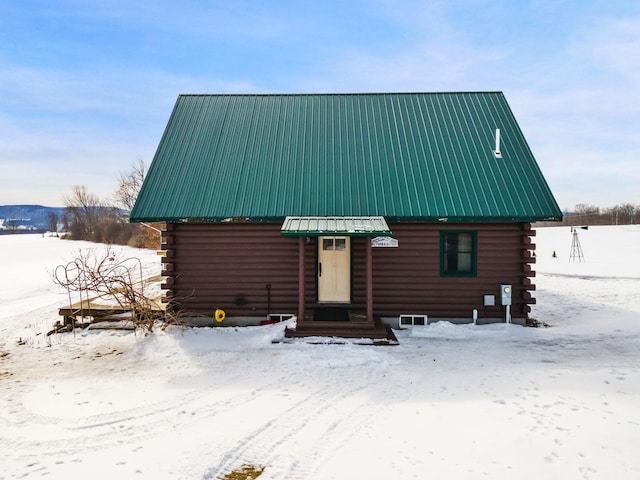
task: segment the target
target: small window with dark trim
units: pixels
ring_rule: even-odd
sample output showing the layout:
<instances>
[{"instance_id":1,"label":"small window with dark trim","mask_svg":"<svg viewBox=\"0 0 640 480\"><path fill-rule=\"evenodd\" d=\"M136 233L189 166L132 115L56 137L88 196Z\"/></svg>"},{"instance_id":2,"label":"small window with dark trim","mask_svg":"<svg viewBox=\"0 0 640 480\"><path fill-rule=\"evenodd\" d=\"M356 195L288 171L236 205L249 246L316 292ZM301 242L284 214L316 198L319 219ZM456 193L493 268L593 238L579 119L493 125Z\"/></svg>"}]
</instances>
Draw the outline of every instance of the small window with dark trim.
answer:
<instances>
[{"instance_id":1,"label":"small window with dark trim","mask_svg":"<svg viewBox=\"0 0 640 480\"><path fill-rule=\"evenodd\" d=\"M440 262L441 276L477 276L477 232L453 231L442 231L440 234Z\"/></svg>"}]
</instances>

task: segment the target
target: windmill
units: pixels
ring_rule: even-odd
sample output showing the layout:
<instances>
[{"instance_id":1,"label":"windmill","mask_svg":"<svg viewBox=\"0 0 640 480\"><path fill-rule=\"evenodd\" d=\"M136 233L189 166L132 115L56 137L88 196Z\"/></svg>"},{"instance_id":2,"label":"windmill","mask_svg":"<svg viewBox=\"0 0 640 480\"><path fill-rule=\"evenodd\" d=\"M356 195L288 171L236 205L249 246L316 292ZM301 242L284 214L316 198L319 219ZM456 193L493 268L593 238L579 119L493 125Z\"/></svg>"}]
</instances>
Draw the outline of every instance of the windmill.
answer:
<instances>
[{"instance_id":1,"label":"windmill","mask_svg":"<svg viewBox=\"0 0 640 480\"><path fill-rule=\"evenodd\" d=\"M570 254L569 259L570 262L573 261L583 262L585 260L578 234L578 229L588 230L588 226L583 226L577 227L571 226L572 237L572 241Z\"/></svg>"}]
</instances>

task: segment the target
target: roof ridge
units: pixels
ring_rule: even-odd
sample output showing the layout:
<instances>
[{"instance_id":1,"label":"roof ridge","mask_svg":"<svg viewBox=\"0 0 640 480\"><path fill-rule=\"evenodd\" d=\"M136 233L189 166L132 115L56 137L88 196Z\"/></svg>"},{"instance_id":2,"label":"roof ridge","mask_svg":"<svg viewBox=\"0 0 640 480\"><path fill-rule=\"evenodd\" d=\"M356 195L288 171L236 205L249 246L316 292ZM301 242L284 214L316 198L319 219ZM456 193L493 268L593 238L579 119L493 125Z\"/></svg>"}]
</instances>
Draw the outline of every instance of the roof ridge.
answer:
<instances>
[{"instance_id":1,"label":"roof ridge","mask_svg":"<svg viewBox=\"0 0 640 480\"><path fill-rule=\"evenodd\" d=\"M503 94L503 91L496 90L494 91L450 91L428 92L413 91L411 92L344 92L322 93L315 92L299 93L182 93L178 96L231 96L235 97L250 96L338 96L363 96L367 95L371 96L386 95L457 95L480 94Z\"/></svg>"}]
</instances>

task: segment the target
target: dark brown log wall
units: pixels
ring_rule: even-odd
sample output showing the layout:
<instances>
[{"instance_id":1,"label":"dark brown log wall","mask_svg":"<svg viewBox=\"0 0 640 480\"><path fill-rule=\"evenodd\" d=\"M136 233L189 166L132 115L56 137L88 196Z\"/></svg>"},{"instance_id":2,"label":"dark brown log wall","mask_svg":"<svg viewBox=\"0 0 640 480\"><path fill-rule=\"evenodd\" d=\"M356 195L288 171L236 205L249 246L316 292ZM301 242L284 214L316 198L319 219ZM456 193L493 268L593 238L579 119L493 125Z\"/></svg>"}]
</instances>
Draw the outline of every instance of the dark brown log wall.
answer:
<instances>
[{"instance_id":1,"label":"dark brown log wall","mask_svg":"<svg viewBox=\"0 0 640 480\"><path fill-rule=\"evenodd\" d=\"M389 225L399 244L399 248L373 248L373 300L375 316L396 316L400 314L426 314L434 318L471 318L473 308L478 309L480 318L504 318L504 308L500 306L499 285L506 282L514 286L512 316L516 318L526 318L535 299L531 298L533 272L529 266L535 260L530 253L534 248L531 238L535 233L528 224L436 224L398 223ZM179 303L186 312L211 315L216 308L223 308L229 316L265 316L267 311L267 284L271 284L271 313L297 313L298 273L298 239L281 237L279 224L260 223L194 224L168 224L163 239L168 256L164 258L167 294ZM472 278L449 278L440 276L440 234L441 230L472 230L478 233L478 275ZM354 310L365 311L366 305L365 238L354 238L352 242L352 298ZM316 238L305 245L305 303L308 309L316 302ZM496 307L483 307L484 294L496 295Z\"/></svg>"},{"instance_id":2,"label":"dark brown log wall","mask_svg":"<svg viewBox=\"0 0 640 480\"><path fill-rule=\"evenodd\" d=\"M167 297L178 303L183 311L203 315L212 315L216 308L221 308L230 316L265 316L267 312L267 284L271 285L271 313L297 313L298 291L298 238L285 238L280 235L280 224L256 223L214 223L196 224L186 223L182 224L168 224L163 236L167 256L163 260L165 267ZM305 262L306 284L315 285L315 242L306 245ZM315 300L315 288L308 287L305 294L307 304Z\"/></svg>"},{"instance_id":3,"label":"dark brown log wall","mask_svg":"<svg viewBox=\"0 0 640 480\"><path fill-rule=\"evenodd\" d=\"M535 260L530 253L535 247L530 239L535 233L528 224L389 224L394 236L399 242L398 248L373 248L374 308L377 316L396 316L400 314L424 314L438 318L471 318L473 308L477 309L480 318L504 318L504 309L500 304L500 284L505 283L513 285L513 303L511 310L512 318L526 318L530 310L529 304L535 303L530 293L535 287L529 278L535 275L530 266ZM478 251L477 277L440 277L440 232L446 230L477 231ZM484 294L496 295L496 307L483 307ZM355 291L359 292L363 287L358 284ZM360 256L360 252L354 252L355 259Z\"/></svg>"}]
</instances>

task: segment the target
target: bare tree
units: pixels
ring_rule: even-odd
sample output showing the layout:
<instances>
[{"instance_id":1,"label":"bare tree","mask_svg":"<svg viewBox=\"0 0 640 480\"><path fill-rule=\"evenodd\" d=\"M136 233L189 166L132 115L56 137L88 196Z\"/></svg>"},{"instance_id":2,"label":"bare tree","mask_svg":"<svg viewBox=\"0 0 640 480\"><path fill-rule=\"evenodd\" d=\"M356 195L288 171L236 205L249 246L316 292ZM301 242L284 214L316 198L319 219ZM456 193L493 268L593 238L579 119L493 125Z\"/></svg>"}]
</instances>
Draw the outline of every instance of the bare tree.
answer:
<instances>
[{"instance_id":1,"label":"bare tree","mask_svg":"<svg viewBox=\"0 0 640 480\"><path fill-rule=\"evenodd\" d=\"M133 163L130 172L125 174L120 173L118 180L118 187L115 193L116 203L121 207L129 212L132 210L146 174L146 166L144 160L140 158L138 158L137 162Z\"/></svg>"},{"instance_id":2,"label":"bare tree","mask_svg":"<svg viewBox=\"0 0 640 480\"><path fill-rule=\"evenodd\" d=\"M577 204L574 209L575 215L599 215L600 213L600 208L597 206L585 204Z\"/></svg>"},{"instance_id":3,"label":"bare tree","mask_svg":"<svg viewBox=\"0 0 640 480\"><path fill-rule=\"evenodd\" d=\"M63 232L69 232L70 230L70 222L67 214L68 213L64 212L61 218L62 228Z\"/></svg>"},{"instance_id":4,"label":"bare tree","mask_svg":"<svg viewBox=\"0 0 640 480\"><path fill-rule=\"evenodd\" d=\"M70 195L63 196L67 214L70 221L69 230L73 240L86 240L105 243L122 243L122 237L125 244L130 234L123 232L121 216L116 208L109 206L108 202L100 200L97 196L89 192L85 186L74 186Z\"/></svg>"},{"instance_id":5,"label":"bare tree","mask_svg":"<svg viewBox=\"0 0 640 480\"><path fill-rule=\"evenodd\" d=\"M97 222L100 204L100 200L96 195L89 193L86 187L77 185L72 188L71 194L62 196L70 222L70 231L72 238L77 240L84 239L91 239Z\"/></svg>"},{"instance_id":6,"label":"bare tree","mask_svg":"<svg viewBox=\"0 0 640 480\"><path fill-rule=\"evenodd\" d=\"M602 208L592 205L582 203L576 205L573 212L567 211L564 215L561 225L613 225L636 224L640 223L640 205L625 203L618 204L612 207ZM557 225L555 222L543 222L541 223L548 226Z\"/></svg>"},{"instance_id":7,"label":"bare tree","mask_svg":"<svg viewBox=\"0 0 640 480\"><path fill-rule=\"evenodd\" d=\"M128 212L131 212L143 183L146 173L146 166L144 160L138 158L137 162L132 164L130 172L123 174L121 173L118 179L118 187L115 192L116 204ZM131 246L142 248L158 248L160 245L160 232L163 226L157 222L152 224L128 224L128 229L130 236L128 243Z\"/></svg>"},{"instance_id":8,"label":"bare tree","mask_svg":"<svg viewBox=\"0 0 640 480\"><path fill-rule=\"evenodd\" d=\"M142 185L146 171L146 166L141 158L136 163L132 164L132 170L125 174L120 174L116 191L111 205L92 194L83 186L74 186L71 194L63 197L66 208L66 217L68 221L68 230L72 239L86 240L111 244L126 244L137 247L148 248L158 248L160 241L159 233L162 225L143 226L129 223L128 216L135 203L139 191Z\"/></svg>"},{"instance_id":9,"label":"bare tree","mask_svg":"<svg viewBox=\"0 0 640 480\"><path fill-rule=\"evenodd\" d=\"M51 233L56 234L57 234L58 228L58 215L54 212L50 212L47 217L48 221L48 229Z\"/></svg>"},{"instance_id":10,"label":"bare tree","mask_svg":"<svg viewBox=\"0 0 640 480\"><path fill-rule=\"evenodd\" d=\"M622 204L618 204L611 208L607 209L606 213L610 215L610 223L618 225L619 224L630 224L634 223L635 216L639 209L640 208L630 203L624 203Z\"/></svg>"}]
</instances>

